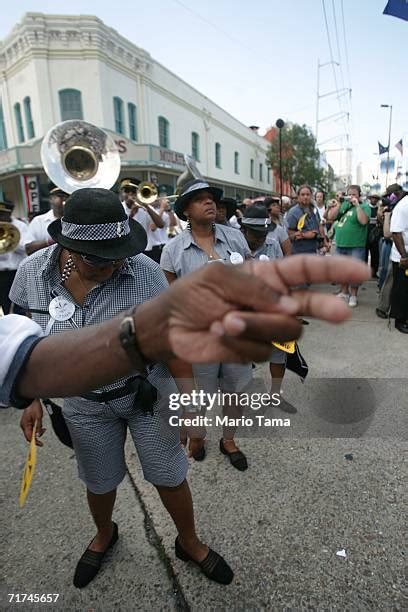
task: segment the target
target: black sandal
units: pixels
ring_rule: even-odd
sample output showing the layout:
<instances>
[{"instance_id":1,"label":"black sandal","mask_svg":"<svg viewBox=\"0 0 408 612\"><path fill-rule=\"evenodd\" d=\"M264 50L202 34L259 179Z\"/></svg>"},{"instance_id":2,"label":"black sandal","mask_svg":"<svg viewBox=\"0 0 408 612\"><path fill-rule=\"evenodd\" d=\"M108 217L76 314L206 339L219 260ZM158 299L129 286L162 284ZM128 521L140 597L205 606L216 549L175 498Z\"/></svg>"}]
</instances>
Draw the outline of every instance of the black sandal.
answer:
<instances>
[{"instance_id":1,"label":"black sandal","mask_svg":"<svg viewBox=\"0 0 408 612\"><path fill-rule=\"evenodd\" d=\"M103 560L105 556L118 540L118 525L113 521L113 531L111 539L105 551L101 552L93 551L87 548L81 557L77 565L73 581L74 586L77 588L82 588L88 585L93 580L100 570Z\"/></svg>"},{"instance_id":2,"label":"black sandal","mask_svg":"<svg viewBox=\"0 0 408 612\"><path fill-rule=\"evenodd\" d=\"M197 565L206 577L218 583L226 585L232 582L234 574L232 570L226 562L220 555L210 548L208 554L203 561L199 562L195 561L189 554L184 551L179 542L177 537L175 541L175 553L177 558L185 562L191 561Z\"/></svg>"},{"instance_id":3,"label":"black sandal","mask_svg":"<svg viewBox=\"0 0 408 612\"><path fill-rule=\"evenodd\" d=\"M244 454L240 450L229 453L225 448L223 442L223 438L221 438L219 446L221 453L229 457L231 465L240 471L245 471L248 467L247 459Z\"/></svg>"}]
</instances>

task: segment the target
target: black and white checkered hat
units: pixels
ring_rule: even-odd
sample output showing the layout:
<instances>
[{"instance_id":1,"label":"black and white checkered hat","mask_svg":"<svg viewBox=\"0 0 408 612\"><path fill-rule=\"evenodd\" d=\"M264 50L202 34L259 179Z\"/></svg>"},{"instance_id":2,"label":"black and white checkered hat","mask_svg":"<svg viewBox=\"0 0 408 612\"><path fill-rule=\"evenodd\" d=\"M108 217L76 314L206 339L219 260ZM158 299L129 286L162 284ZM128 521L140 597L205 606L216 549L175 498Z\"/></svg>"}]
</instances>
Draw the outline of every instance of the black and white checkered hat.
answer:
<instances>
[{"instance_id":1,"label":"black and white checkered hat","mask_svg":"<svg viewBox=\"0 0 408 612\"><path fill-rule=\"evenodd\" d=\"M76 191L66 200L63 219L59 219L48 225L48 232L55 242L68 249L78 253L92 255L110 260L126 258L135 255L144 251L147 244L147 237L144 228L136 221L128 217L119 199L118 195L109 190L100 188L84 188Z\"/></svg>"}]
</instances>

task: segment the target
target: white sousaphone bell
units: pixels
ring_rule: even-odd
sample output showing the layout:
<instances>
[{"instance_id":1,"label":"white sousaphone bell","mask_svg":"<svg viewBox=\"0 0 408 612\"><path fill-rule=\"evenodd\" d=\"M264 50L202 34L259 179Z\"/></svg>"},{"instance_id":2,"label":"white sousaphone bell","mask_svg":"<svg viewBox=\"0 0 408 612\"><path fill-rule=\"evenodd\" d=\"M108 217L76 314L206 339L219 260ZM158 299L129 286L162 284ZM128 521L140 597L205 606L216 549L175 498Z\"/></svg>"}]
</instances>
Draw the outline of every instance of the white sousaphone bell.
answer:
<instances>
[{"instance_id":1,"label":"white sousaphone bell","mask_svg":"<svg viewBox=\"0 0 408 612\"><path fill-rule=\"evenodd\" d=\"M87 122L80 120L69 120L57 124L50 129L43 140L41 148L41 158L44 169L50 180L68 195L81 188L101 188L110 189L115 183L119 175L121 166L120 155L116 145L112 138L101 129Z\"/></svg>"}]
</instances>

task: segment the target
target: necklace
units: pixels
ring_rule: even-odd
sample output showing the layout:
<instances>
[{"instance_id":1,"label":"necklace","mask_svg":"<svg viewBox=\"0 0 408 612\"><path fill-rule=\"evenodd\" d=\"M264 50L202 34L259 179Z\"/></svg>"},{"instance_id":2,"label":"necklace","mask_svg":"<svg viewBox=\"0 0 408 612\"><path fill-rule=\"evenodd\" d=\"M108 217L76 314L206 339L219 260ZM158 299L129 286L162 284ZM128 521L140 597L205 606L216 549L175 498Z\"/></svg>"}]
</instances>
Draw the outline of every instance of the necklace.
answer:
<instances>
[{"instance_id":1,"label":"necklace","mask_svg":"<svg viewBox=\"0 0 408 612\"><path fill-rule=\"evenodd\" d=\"M214 260L221 259L219 255L215 250L214 248L214 244L210 247L210 251L207 251L207 250L197 238L192 231L190 226L189 228L194 239L196 244L200 247L203 252L204 252L210 261ZM213 224L212 233L212 238L214 241L214 230L215 224Z\"/></svg>"},{"instance_id":2,"label":"necklace","mask_svg":"<svg viewBox=\"0 0 408 612\"><path fill-rule=\"evenodd\" d=\"M65 264L61 274L61 279L62 283L66 282L70 276L72 272L76 267L71 254L70 254Z\"/></svg>"}]
</instances>

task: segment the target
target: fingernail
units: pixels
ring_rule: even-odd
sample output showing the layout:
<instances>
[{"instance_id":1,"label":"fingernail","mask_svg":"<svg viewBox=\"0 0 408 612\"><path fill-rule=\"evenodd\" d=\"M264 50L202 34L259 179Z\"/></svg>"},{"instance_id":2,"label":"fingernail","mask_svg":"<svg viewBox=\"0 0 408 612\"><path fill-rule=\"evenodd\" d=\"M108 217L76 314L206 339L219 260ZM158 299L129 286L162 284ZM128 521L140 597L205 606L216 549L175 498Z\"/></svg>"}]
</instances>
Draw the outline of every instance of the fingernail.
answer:
<instances>
[{"instance_id":1,"label":"fingernail","mask_svg":"<svg viewBox=\"0 0 408 612\"><path fill-rule=\"evenodd\" d=\"M229 327L233 327L235 332L238 333L242 332L246 329L246 325L245 321L235 316L230 316L228 320L228 325Z\"/></svg>"},{"instance_id":2,"label":"fingernail","mask_svg":"<svg viewBox=\"0 0 408 612\"><path fill-rule=\"evenodd\" d=\"M285 295L280 298L279 302L279 306L286 312L292 314L296 313L298 308L297 301L293 298Z\"/></svg>"}]
</instances>

